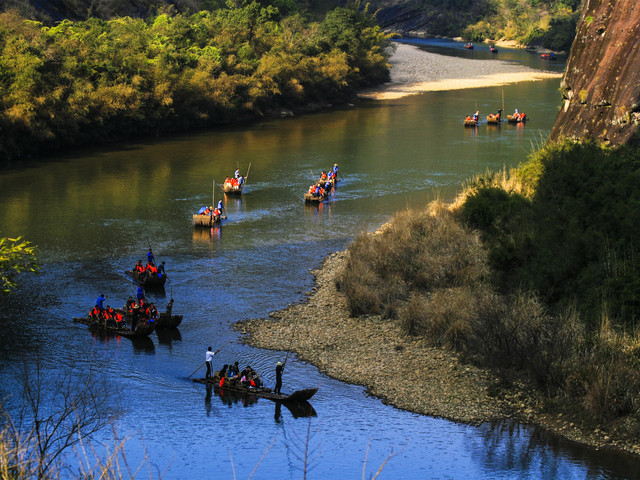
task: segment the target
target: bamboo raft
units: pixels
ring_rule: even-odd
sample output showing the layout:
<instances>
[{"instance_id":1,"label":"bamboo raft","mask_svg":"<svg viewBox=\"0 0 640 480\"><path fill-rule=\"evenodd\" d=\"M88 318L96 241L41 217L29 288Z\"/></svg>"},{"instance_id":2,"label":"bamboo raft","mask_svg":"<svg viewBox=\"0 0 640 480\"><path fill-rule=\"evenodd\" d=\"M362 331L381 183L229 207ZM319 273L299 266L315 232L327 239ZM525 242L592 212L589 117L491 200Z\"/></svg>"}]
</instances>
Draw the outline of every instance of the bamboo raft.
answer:
<instances>
[{"instance_id":1,"label":"bamboo raft","mask_svg":"<svg viewBox=\"0 0 640 480\"><path fill-rule=\"evenodd\" d=\"M212 227L221 223L221 220L226 219L226 215L216 215L218 216L210 215L205 215L193 214L193 225L196 227Z\"/></svg>"},{"instance_id":2,"label":"bamboo raft","mask_svg":"<svg viewBox=\"0 0 640 480\"><path fill-rule=\"evenodd\" d=\"M464 122L464 126L467 127L474 127L478 126L479 121L471 119L469 120L465 119Z\"/></svg>"},{"instance_id":3,"label":"bamboo raft","mask_svg":"<svg viewBox=\"0 0 640 480\"><path fill-rule=\"evenodd\" d=\"M501 120L501 117L502 109L498 109L498 113L494 114L491 114L487 115L487 123L490 124L500 124Z\"/></svg>"},{"instance_id":4,"label":"bamboo raft","mask_svg":"<svg viewBox=\"0 0 640 480\"><path fill-rule=\"evenodd\" d=\"M329 195L326 191L323 195L319 196L315 196L314 194L306 193L304 196L305 203L322 203L320 202L327 200L329 197Z\"/></svg>"},{"instance_id":5,"label":"bamboo raft","mask_svg":"<svg viewBox=\"0 0 640 480\"><path fill-rule=\"evenodd\" d=\"M510 123L525 123L527 120L526 114L525 114L521 117L517 117L517 119L515 115L507 115L507 121Z\"/></svg>"},{"instance_id":6,"label":"bamboo raft","mask_svg":"<svg viewBox=\"0 0 640 480\"><path fill-rule=\"evenodd\" d=\"M231 194L238 194L236 195L242 194L243 189L248 179L250 171L251 165L250 161L247 172L241 185L234 185L230 183L224 182L221 187L224 193Z\"/></svg>"},{"instance_id":7,"label":"bamboo raft","mask_svg":"<svg viewBox=\"0 0 640 480\"><path fill-rule=\"evenodd\" d=\"M215 377L210 378L199 378L193 379L193 382L209 385L213 385L217 389L222 389L226 391L231 391L268 399L277 402L286 403L307 402L318 390L318 388L312 388L294 391L290 394L275 394L271 389L264 387L257 388L247 387L238 384L234 385L231 384L220 387L219 382Z\"/></svg>"},{"instance_id":8,"label":"bamboo raft","mask_svg":"<svg viewBox=\"0 0 640 480\"><path fill-rule=\"evenodd\" d=\"M89 316L84 317L73 317L73 321L77 323L81 323L105 332L129 338L142 338L147 337L152 334L155 329L155 322L139 322L135 330L131 330L131 328L125 326L119 327L108 325Z\"/></svg>"},{"instance_id":9,"label":"bamboo raft","mask_svg":"<svg viewBox=\"0 0 640 480\"><path fill-rule=\"evenodd\" d=\"M125 274L132 278L135 283L144 287L161 287L165 285L167 278L166 274L161 277L157 275L148 275L146 274L142 276L138 274L135 270L125 270Z\"/></svg>"},{"instance_id":10,"label":"bamboo raft","mask_svg":"<svg viewBox=\"0 0 640 480\"><path fill-rule=\"evenodd\" d=\"M227 194L242 194L244 183L241 185L233 185L229 183L223 183L222 188L223 192Z\"/></svg>"}]
</instances>

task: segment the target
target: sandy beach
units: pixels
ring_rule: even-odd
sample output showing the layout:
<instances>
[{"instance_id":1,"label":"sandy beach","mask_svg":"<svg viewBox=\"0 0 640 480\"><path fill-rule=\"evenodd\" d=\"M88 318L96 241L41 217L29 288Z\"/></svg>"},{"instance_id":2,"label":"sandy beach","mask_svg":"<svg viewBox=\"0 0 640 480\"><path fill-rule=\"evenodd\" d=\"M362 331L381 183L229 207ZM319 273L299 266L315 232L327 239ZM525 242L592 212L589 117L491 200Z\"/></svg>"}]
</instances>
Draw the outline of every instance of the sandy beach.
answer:
<instances>
[{"instance_id":1,"label":"sandy beach","mask_svg":"<svg viewBox=\"0 0 640 480\"><path fill-rule=\"evenodd\" d=\"M391 72L391 81L378 87L361 92L359 97L380 100L389 100L424 92L497 86L527 81L534 81L551 78L561 78L562 74L543 71L512 63L498 60L477 60L446 56L423 51L416 46L398 43L396 51L390 58Z\"/></svg>"}]
</instances>

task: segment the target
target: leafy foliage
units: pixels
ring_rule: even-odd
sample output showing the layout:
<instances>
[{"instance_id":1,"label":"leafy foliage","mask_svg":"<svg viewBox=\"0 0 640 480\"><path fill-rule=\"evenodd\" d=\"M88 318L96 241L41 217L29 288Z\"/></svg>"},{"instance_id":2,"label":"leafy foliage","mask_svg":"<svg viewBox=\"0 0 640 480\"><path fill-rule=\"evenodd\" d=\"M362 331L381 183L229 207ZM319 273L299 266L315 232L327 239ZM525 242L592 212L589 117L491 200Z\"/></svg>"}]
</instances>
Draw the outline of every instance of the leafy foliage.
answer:
<instances>
[{"instance_id":1,"label":"leafy foliage","mask_svg":"<svg viewBox=\"0 0 640 480\"><path fill-rule=\"evenodd\" d=\"M299 15L282 18L276 6L251 1L212 12L204 11L192 15L162 14L145 20L125 17L106 21L94 18L79 22L65 20L50 28L12 13L0 14L0 159L36 154L42 151L113 138L183 130L231 122L281 108L319 101L335 102L347 98L362 86L388 80L387 56L383 53L389 38L373 23L373 17L353 4L330 13L322 23L308 23ZM349 41L333 43L340 29Z\"/></svg>"},{"instance_id":2,"label":"leafy foliage","mask_svg":"<svg viewBox=\"0 0 640 480\"><path fill-rule=\"evenodd\" d=\"M480 18L468 23L460 29L464 38L475 41L482 41L486 39L498 39L503 38L516 41L524 45L538 45L558 51L568 51L575 36L576 27L580 6L580 0L488 0L489 5Z\"/></svg>"},{"instance_id":3,"label":"leafy foliage","mask_svg":"<svg viewBox=\"0 0 640 480\"><path fill-rule=\"evenodd\" d=\"M35 257L35 246L31 245L30 242L23 241L21 237L15 238L5 238L0 238L0 287L3 293L9 293L16 287L15 276L22 272L36 272L38 268Z\"/></svg>"},{"instance_id":4,"label":"leafy foliage","mask_svg":"<svg viewBox=\"0 0 640 480\"><path fill-rule=\"evenodd\" d=\"M640 151L632 148L607 149L592 142L576 143L568 142L548 146L533 155L523 172L540 172L531 177L535 183L535 193L528 200L517 194L488 188L480 189L465 202L462 215L468 224L481 230L486 243L490 249L490 264L497 273L502 288L508 289L516 285L524 285L538 292L551 307L559 308L575 300L582 315L593 324L600 318L603 309L607 310L614 324L634 327L638 325L640 302L637 293L640 282L640 194L635 187L640 179Z\"/></svg>"}]
</instances>

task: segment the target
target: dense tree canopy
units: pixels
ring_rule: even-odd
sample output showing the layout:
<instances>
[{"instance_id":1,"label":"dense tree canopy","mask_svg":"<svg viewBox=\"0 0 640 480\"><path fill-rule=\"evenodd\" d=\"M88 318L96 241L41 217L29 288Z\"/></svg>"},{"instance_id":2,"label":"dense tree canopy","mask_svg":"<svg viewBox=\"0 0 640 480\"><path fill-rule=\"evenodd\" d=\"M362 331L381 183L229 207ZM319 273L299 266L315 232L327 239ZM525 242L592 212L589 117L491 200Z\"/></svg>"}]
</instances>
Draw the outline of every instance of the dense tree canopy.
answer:
<instances>
[{"instance_id":1,"label":"dense tree canopy","mask_svg":"<svg viewBox=\"0 0 640 480\"><path fill-rule=\"evenodd\" d=\"M127 17L104 20L94 18L78 22L66 20L49 27L11 13L0 14L0 158L4 160L53 149L105 139L189 129L234 121L249 116L258 116L283 107L291 108L314 102L334 102L346 99L358 89L388 79L386 48L389 38L375 25L368 11L359 11L355 4L330 12L322 23L308 23L298 14L282 18L276 6L244 1L238 8L230 0L228 8L199 12L190 16L162 14L145 20Z\"/></svg>"}]
</instances>

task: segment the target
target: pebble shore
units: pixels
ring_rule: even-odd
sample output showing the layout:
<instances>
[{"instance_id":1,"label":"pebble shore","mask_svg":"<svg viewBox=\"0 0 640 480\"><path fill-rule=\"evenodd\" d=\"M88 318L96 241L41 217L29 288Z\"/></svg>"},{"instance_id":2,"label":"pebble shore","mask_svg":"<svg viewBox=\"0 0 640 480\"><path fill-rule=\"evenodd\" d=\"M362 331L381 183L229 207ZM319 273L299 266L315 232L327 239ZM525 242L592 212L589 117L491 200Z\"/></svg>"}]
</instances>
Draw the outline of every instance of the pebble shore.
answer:
<instances>
[{"instance_id":1,"label":"pebble shore","mask_svg":"<svg viewBox=\"0 0 640 480\"><path fill-rule=\"evenodd\" d=\"M399 321L383 319L378 316L352 317L349 313L345 296L337 290L335 282L348 257L348 250L328 255L320 269L312 272L315 277L315 287L308 293L306 301L272 313L267 318L242 321L235 324L235 329L243 334L243 342L255 347L295 353L298 359L315 365L319 370L336 379L349 383L366 386L368 393L400 409L468 424L508 420L540 426L574 441L595 447L626 451L640 456L640 445L632 440L619 438L605 426L583 425L574 416L560 413L544 413L543 398L525 383L516 381L506 387L494 372L464 363L455 352L431 346L423 339L406 334L400 327Z\"/></svg>"}]
</instances>

